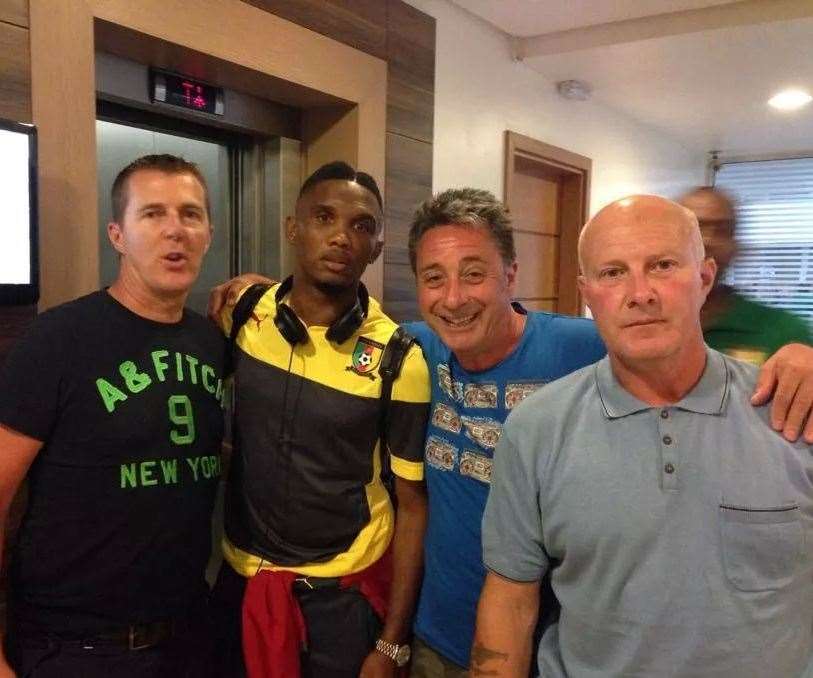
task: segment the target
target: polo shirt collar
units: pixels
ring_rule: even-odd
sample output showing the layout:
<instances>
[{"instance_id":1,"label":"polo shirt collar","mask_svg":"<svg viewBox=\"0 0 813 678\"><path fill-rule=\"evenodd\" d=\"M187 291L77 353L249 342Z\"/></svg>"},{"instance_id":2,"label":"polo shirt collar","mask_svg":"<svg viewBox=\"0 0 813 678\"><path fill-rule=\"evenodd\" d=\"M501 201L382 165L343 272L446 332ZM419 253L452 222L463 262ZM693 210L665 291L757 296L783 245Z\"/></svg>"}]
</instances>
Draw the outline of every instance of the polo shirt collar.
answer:
<instances>
[{"instance_id":1,"label":"polo shirt collar","mask_svg":"<svg viewBox=\"0 0 813 678\"><path fill-rule=\"evenodd\" d=\"M722 354L707 348L706 366L699 382L683 399L671 406L672 407L702 414L715 415L722 413L727 399L729 378L728 369ZM605 414L610 419L619 418L651 408L652 406L637 399L619 384L612 372L609 355L596 364L595 369L596 384Z\"/></svg>"}]
</instances>

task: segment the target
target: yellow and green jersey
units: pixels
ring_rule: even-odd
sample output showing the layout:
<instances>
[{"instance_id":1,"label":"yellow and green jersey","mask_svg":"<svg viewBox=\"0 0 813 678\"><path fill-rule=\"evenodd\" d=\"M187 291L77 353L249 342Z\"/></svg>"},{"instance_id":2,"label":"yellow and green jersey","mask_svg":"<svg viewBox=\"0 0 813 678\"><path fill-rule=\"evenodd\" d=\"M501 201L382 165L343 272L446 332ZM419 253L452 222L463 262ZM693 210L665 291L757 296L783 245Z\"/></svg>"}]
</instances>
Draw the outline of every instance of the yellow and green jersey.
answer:
<instances>
[{"instance_id":1,"label":"yellow and green jersey","mask_svg":"<svg viewBox=\"0 0 813 678\"><path fill-rule=\"evenodd\" d=\"M371 298L367 317L350 339L338 345L326 339L327 326L308 326L308 341L291 347L275 326L277 284L261 298L235 340L235 447L226 508L226 535L223 546L226 559L239 574L249 577L264 568L292 570L307 576L334 577L357 572L377 561L388 548L395 527L391 500L380 476L379 427L381 380L377 371L385 347L397 326ZM423 480L423 446L430 394L429 374L419 346L411 346L393 388L387 419L387 439L392 470L396 475L409 480ZM226 329L230 329L231 317L227 310Z\"/></svg>"}]
</instances>

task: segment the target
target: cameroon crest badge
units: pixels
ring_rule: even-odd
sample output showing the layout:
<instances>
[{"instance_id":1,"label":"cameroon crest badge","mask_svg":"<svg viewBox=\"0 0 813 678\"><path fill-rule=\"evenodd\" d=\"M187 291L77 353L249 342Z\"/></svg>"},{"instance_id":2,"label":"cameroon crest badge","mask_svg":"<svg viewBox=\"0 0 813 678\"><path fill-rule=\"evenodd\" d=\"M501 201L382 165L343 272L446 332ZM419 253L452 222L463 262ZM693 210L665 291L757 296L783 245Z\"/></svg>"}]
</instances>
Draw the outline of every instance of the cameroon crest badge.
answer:
<instances>
[{"instance_id":1,"label":"cameroon crest badge","mask_svg":"<svg viewBox=\"0 0 813 678\"><path fill-rule=\"evenodd\" d=\"M379 363L381 359L384 346L379 343L365 337L360 337L357 341L352 354L352 361L350 366L346 367L346 370L352 371L360 375L365 376L371 379L376 379L372 373Z\"/></svg>"}]
</instances>

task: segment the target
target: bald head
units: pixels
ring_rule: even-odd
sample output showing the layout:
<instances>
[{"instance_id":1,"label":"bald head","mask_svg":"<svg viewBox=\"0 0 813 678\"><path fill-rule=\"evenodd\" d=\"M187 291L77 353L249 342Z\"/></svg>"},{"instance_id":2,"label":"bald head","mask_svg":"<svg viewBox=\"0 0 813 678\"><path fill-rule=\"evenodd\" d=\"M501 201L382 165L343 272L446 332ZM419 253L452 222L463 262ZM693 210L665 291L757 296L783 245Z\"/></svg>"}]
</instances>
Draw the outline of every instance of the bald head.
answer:
<instances>
[{"instance_id":1,"label":"bald head","mask_svg":"<svg viewBox=\"0 0 813 678\"><path fill-rule=\"evenodd\" d=\"M581 232L578 245L579 262L581 271L585 273L592 261L596 242L604 239L599 237L614 229L622 229L629 232L639 232L642 236L648 233L656 226L671 226L678 230L681 239L688 243L698 263L704 259L705 253L697 219L691 211L672 201L662 197L653 195L632 195L613 202L601 209L584 227Z\"/></svg>"},{"instance_id":2,"label":"bald head","mask_svg":"<svg viewBox=\"0 0 813 678\"><path fill-rule=\"evenodd\" d=\"M670 200L653 195L634 195L609 204L598 212L583 229L579 243L581 271L579 285L585 302L591 310L617 375L626 370L658 379L665 374L678 375L678 383L685 365L695 368L704 364L705 354L700 318L700 310L714 281L716 267L713 261L705 257L697 220L689 210Z\"/></svg>"}]
</instances>

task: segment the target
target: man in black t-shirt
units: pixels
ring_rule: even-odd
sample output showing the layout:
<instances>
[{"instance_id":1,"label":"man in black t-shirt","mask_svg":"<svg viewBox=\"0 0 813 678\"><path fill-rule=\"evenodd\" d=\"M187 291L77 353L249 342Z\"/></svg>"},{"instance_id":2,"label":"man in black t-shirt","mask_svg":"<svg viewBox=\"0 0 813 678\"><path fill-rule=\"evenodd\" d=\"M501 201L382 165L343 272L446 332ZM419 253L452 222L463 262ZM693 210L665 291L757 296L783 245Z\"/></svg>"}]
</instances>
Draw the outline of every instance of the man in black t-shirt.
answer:
<instances>
[{"instance_id":1,"label":"man in black t-shirt","mask_svg":"<svg viewBox=\"0 0 813 678\"><path fill-rule=\"evenodd\" d=\"M0 676L65 677L203 676L208 671L204 571L210 551L210 517L220 470L224 341L211 323L183 307L211 241L210 209L205 182L196 166L172 155L153 155L136 160L119 174L112 188L113 220L108 226L109 239L121 258L118 276L110 287L44 312L7 358L0 380L0 527L4 524L13 495L27 474L30 495L15 549L11 555L10 618L5 657L0 656Z\"/></svg>"}]
</instances>

